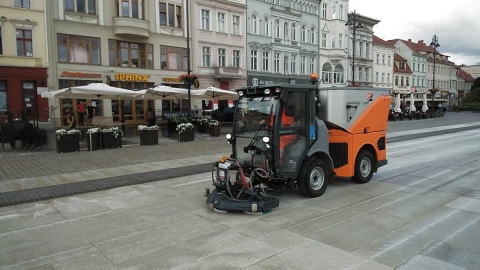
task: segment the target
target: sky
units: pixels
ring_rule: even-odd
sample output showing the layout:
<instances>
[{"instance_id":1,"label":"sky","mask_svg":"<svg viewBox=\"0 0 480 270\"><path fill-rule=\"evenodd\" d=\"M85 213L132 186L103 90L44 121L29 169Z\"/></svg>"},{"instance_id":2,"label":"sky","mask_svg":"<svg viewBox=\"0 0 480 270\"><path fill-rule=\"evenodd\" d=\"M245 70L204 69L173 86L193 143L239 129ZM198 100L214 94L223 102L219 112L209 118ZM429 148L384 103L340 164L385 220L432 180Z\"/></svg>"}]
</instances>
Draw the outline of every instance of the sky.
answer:
<instances>
[{"instance_id":1,"label":"sky","mask_svg":"<svg viewBox=\"0 0 480 270\"><path fill-rule=\"evenodd\" d=\"M405 40L412 39L412 43L422 39L427 45L431 42L434 34L437 34L439 46L438 51L443 54L451 57L449 59L457 65L473 65L480 62L480 0L456 0L452 1L442 0L403 0L399 1L389 0L349 0L349 12L357 11L357 13L380 21L373 29L376 36L385 40L395 39L399 38Z\"/></svg>"}]
</instances>

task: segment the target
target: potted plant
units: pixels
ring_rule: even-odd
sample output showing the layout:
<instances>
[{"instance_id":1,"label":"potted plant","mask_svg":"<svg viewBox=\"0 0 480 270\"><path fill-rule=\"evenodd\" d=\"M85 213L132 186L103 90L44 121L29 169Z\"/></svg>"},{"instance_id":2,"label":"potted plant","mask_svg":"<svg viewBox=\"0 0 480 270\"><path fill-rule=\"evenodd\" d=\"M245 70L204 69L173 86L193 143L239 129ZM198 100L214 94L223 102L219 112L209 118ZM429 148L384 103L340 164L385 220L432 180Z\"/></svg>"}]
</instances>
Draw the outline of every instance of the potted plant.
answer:
<instances>
[{"instance_id":1,"label":"potted plant","mask_svg":"<svg viewBox=\"0 0 480 270\"><path fill-rule=\"evenodd\" d=\"M200 120L198 124L198 132L201 133L209 133L209 120L207 118L204 118L200 119Z\"/></svg>"},{"instance_id":2,"label":"potted plant","mask_svg":"<svg viewBox=\"0 0 480 270\"><path fill-rule=\"evenodd\" d=\"M100 128L96 127L95 128L91 128L86 131L87 135L87 143L88 151L94 151L100 149L101 145L101 143Z\"/></svg>"},{"instance_id":3,"label":"potted plant","mask_svg":"<svg viewBox=\"0 0 480 270\"><path fill-rule=\"evenodd\" d=\"M56 147L57 153L72 152L80 151L80 146L79 142L82 135L81 131L76 129L67 130L65 129L60 129L55 132L56 136Z\"/></svg>"},{"instance_id":4,"label":"potted plant","mask_svg":"<svg viewBox=\"0 0 480 270\"><path fill-rule=\"evenodd\" d=\"M103 129L101 131L101 143L102 149L122 148L122 140L123 132L117 127L111 127L113 128L109 128Z\"/></svg>"},{"instance_id":5,"label":"potted plant","mask_svg":"<svg viewBox=\"0 0 480 270\"><path fill-rule=\"evenodd\" d=\"M219 122L216 120L210 120L209 123L209 129L210 137L218 137L220 133Z\"/></svg>"},{"instance_id":6,"label":"potted plant","mask_svg":"<svg viewBox=\"0 0 480 270\"><path fill-rule=\"evenodd\" d=\"M186 84L190 84L190 85L194 84L194 83L197 78L197 76L195 74L191 73L180 74L179 79L181 80Z\"/></svg>"},{"instance_id":7,"label":"potted plant","mask_svg":"<svg viewBox=\"0 0 480 270\"><path fill-rule=\"evenodd\" d=\"M141 146L148 145L158 145L158 136L159 126L155 125L152 126L140 125L138 127L140 138L140 144Z\"/></svg>"},{"instance_id":8,"label":"potted plant","mask_svg":"<svg viewBox=\"0 0 480 270\"><path fill-rule=\"evenodd\" d=\"M181 123L179 124L178 124L176 129L178 133L178 140L179 142L183 142L194 141L194 128L193 124L189 123Z\"/></svg>"},{"instance_id":9,"label":"potted plant","mask_svg":"<svg viewBox=\"0 0 480 270\"><path fill-rule=\"evenodd\" d=\"M179 119L178 118L175 114L174 116L169 116L167 119L167 131L169 135L175 133L176 133L176 127L178 124Z\"/></svg>"}]
</instances>

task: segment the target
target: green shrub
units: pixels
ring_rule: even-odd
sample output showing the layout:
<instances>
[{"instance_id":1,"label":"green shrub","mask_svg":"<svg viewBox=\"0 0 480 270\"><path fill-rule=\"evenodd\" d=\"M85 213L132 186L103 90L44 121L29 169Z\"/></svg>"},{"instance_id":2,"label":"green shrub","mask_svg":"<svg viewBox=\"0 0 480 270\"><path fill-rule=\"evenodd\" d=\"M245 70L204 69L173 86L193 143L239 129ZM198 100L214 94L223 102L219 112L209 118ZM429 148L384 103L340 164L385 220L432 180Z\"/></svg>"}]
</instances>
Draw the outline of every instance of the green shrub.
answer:
<instances>
[{"instance_id":1,"label":"green shrub","mask_svg":"<svg viewBox=\"0 0 480 270\"><path fill-rule=\"evenodd\" d=\"M463 103L459 106L459 110L462 111L480 111L480 102L476 102L474 103Z\"/></svg>"}]
</instances>

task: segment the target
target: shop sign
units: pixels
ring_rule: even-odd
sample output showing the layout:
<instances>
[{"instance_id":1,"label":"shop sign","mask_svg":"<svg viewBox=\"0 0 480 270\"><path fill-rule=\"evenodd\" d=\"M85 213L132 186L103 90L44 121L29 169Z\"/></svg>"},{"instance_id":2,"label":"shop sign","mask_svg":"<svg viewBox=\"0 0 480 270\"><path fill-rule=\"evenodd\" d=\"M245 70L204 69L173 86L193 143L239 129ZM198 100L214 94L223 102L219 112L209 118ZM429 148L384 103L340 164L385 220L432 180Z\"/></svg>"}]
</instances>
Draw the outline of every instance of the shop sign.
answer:
<instances>
[{"instance_id":1,"label":"shop sign","mask_svg":"<svg viewBox=\"0 0 480 270\"><path fill-rule=\"evenodd\" d=\"M162 80L164 82L176 82L180 83L184 81L183 80L177 77L163 77Z\"/></svg>"},{"instance_id":2,"label":"shop sign","mask_svg":"<svg viewBox=\"0 0 480 270\"><path fill-rule=\"evenodd\" d=\"M98 73L93 73L77 72L73 72L63 71L60 76L63 77L67 77L84 78L102 78L102 74Z\"/></svg>"},{"instance_id":3,"label":"shop sign","mask_svg":"<svg viewBox=\"0 0 480 270\"><path fill-rule=\"evenodd\" d=\"M117 73L115 75L115 80L118 81L129 81L144 82L148 82L149 76L151 75L135 74Z\"/></svg>"}]
</instances>

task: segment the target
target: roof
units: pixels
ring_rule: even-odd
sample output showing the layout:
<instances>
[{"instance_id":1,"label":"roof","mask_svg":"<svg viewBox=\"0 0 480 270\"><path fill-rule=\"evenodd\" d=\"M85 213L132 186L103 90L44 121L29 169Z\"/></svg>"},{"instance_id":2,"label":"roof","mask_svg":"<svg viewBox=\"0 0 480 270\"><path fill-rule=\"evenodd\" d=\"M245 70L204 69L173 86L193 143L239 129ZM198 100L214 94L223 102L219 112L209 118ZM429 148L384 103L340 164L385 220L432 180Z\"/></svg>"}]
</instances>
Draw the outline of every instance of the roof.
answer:
<instances>
[{"instance_id":1,"label":"roof","mask_svg":"<svg viewBox=\"0 0 480 270\"><path fill-rule=\"evenodd\" d=\"M375 35L373 35L372 41L374 45L379 45L387 47L394 48L394 45L391 44Z\"/></svg>"},{"instance_id":2,"label":"roof","mask_svg":"<svg viewBox=\"0 0 480 270\"><path fill-rule=\"evenodd\" d=\"M466 81L471 82L473 82L475 79L468 73L467 72L460 68L458 68L456 73L457 77L462 78Z\"/></svg>"},{"instance_id":3,"label":"roof","mask_svg":"<svg viewBox=\"0 0 480 270\"><path fill-rule=\"evenodd\" d=\"M432 45L431 47L430 45L425 43L424 40L420 40L415 43L414 41L413 43L411 39L406 40L400 39L394 39L386 41L390 44L393 45L400 41L405 44L408 48L415 52L422 53L420 52L429 53L428 58L433 60L433 56L429 54L434 54L434 50ZM454 65L454 63L448 60L443 60L441 56L450 57L448 56L443 54L437 50L436 48L435 53L437 56L436 60L440 63Z\"/></svg>"},{"instance_id":4,"label":"roof","mask_svg":"<svg viewBox=\"0 0 480 270\"><path fill-rule=\"evenodd\" d=\"M412 74L412 71L409 66L407 60L398 54L395 53L394 56L394 62L395 60L394 67L394 73L399 73ZM405 63L405 69L399 69L399 63Z\"/></svg>"}]
</instances>

